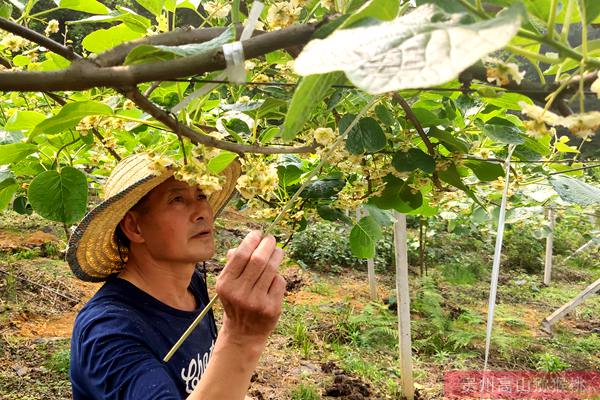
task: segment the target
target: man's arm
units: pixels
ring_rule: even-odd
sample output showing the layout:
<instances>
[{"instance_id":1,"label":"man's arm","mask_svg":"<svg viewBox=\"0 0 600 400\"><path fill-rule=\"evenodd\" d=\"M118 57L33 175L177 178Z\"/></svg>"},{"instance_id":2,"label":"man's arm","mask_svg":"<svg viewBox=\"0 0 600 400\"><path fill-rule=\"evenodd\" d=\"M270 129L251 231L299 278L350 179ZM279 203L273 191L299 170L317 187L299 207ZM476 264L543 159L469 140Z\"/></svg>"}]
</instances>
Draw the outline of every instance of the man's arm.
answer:
<instances>
[{"instance_id":1,"label":"man's arm","mask_svg":"<svg viewBox=\"0 0 600 400\"><path fill-rule=\"evenodd\" d=\"M273 236L262 237L260 232L254 231L247 235L238 248L228 252L228 262L218 278L216 288L225 312L222 326L207 368L198 384L188 399L193 400L243 400L250 384L250 380L261 354L265 347L267 339L278 321L286 285L285 281L278 272L279 265L283 259L283 250L277 247Z\"/></svg>"}]
</instances>

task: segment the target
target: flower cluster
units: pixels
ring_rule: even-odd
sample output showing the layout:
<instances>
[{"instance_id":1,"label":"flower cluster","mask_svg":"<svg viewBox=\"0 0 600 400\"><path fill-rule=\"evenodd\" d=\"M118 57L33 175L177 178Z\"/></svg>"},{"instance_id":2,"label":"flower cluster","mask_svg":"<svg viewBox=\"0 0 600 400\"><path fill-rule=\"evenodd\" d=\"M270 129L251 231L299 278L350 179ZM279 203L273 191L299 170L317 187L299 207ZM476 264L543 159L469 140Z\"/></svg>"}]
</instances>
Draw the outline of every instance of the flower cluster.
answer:
<instances>
[{"instance_id":1,"label":"flower cluster","mask_svg":"<svg viewBox=\"0 0 600 400\"><path fill-rule=\"evenodd\" d=\"M59 22L55 19L53 19L49 21L46 28L45 29L45 34L46 36L50 36L51 34L56 33L59 31Z\"/></svg>"},{"instance_id":2,"label":"flower cluster","mask_svg":"<svg viewBox=\"0 0 600 400\"><path fill-rule=\"evenodd\" d=\"M293 24L298 20L301 10L300 2L296 0L289 1L280 1L271 5L268 11L267 18L267 23L271 29L281 29Z\"/></svg>"},{"instance_id":3,"label":"flower cluster","mask_svg":"<svg viewBox=\"0 0 600 400\"><path fill-rule=\"evenodd\" d=\"M505 86L512 80L519 84L520 84L526 72L520 72L517 64L513 63L505 63L504 61L494 58L489 58L489 57L484 60L486 67L486 73L488 82L494 82L500 86Z\"/></svg>"},{"instance_id":4,"label":"flower cluster","mask_svg":"<svg viewBox=\"0 0 600 400\"><path fill-rule=\"evenodd\" d=\"M231 5L226 3L222 4L218 1L208 1L202 5L210 17L225 18L229 14L231 10Z\"/></svg>"},{"instance_id":5,"label":"flower cluster","mask_svg":"<svg viewBox=\"0 0 600 400\"><path fill-rule=\"evenodd\" d=\"M568 129L572 133L582 138L585 138L594 134L600 127L600 112L596 111L589 112L570 115L566 117L562 117L554 113L537 106L528 104L524 102L518 102L522 109L522 113L532 119L524 123L528 134L533 137L538 138L550 134L555 135L555 126L562 126Z\"/></svg>"},{"instance_id":6,"label":"flower cluster","mask_svg":"<svg viewBox=\"0 0 600 400\"><path fill-rule=\"evenodd\" d=\"M105 117L97 115L85 116L76 126L76 130L80 132L83 136L87 135L92 128L101 128L106 131L123 130L125 125L125 121L121 119L117 118L109 117Z\"/></svg>"},{"instance_id":7,"label":"flower cluster","mask_svg":"<svg viewBox=\"0 0 600 400\"><path fill-rule=\"evenodd\" d=\"M267 200L272 198L278 183L278 176L275 166L266 162L263 158L256 156L246 155L246 159L242 160L242 163L245 174L238 179L237 186L238 191L247 199L249 199L260 196Z\"/></svg>"},{"instance_id":8,"label":"flower cluster","mask_svg":"<svg viewBox=\"0 0 600 400\"><path fill-rule=\"evenodd\" d=\"M222 189L222 181L224 177L216 175L208 171L206 163L199 161L193 157L188 160L188 163L183 165L167 157L150 152L149 155L152 161L150 168L162 174L168 171L173 171L174 178L178 180L186 183L191 186L196 186L200 188L204 194L208 196Z\"/></svg>"},{"instance_id":9,"label":"flower cluster","mask_svg":"<svg viewBox=\"0 0 600 400\"><path fill-rule=\"evenodd\" d=\"M335 133L334 133L333 129L329 128L325 128L321 127L314 130L313 135L316 142L324 146L325 146L329 145L333 143L336 137Z\"/></svg>"},{"instance_id":10,"label":"flower cluster","mask_svg":"<svg viewBox=\"0 0 600 400\"><path fill-rule=\"evenodd\" d=\"M29 44L29 41L19 36L13 35L12 33L8 33L0 42L0 46L1 45L9 49L13 52L17 52L21 50L21 49Z\"/></svg>"}]
</instances>

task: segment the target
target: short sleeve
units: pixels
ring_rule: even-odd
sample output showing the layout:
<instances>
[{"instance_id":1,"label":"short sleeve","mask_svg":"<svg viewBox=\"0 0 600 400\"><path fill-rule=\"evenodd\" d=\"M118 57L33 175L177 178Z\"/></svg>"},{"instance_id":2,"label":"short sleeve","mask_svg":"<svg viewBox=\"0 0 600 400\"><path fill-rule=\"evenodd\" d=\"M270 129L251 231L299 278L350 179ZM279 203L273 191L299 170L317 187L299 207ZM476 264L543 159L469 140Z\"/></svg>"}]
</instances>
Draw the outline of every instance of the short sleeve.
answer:
<instances>
[{"instance_id":1,"label":"short sleeve","mask_svg":"<svg viewBox=\"0 0 600 400\"><path fill-rule=\"evenodd\" d=\"M138 399L157 400L180 400L181 396L167 368L144 341L145 330L143 321L129 318L123 313L106 312L91 321L87 321L75 331L78 335L73 344L76 349L72 349L72 380L74 385L83 386L91 398L105 400L134 400Z\"/></svg>"}]
</instances>

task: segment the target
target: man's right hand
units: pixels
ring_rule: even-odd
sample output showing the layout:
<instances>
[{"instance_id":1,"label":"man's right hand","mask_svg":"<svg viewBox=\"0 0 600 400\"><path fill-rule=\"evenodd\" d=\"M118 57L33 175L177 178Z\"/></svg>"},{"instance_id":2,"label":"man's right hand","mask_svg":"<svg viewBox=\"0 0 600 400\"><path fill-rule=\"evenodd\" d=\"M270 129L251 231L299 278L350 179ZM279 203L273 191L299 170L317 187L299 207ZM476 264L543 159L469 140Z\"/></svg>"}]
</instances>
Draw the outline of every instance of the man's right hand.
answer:
<instances>
[{"instance_id":1,"label":"man's right hand","mask_svg":"<svg viewBox=\"0 0 600 400\"><path fill-rule=\"evenodd\" d=\"M283 298L286 288L286 281L279 273L279 268L284 256L283 250L276 245L275 238L271 235L263 237L260 231L252 231L245 238L238 247L229 251L227 255L228 260L225 267L217 279L216 290L223 305L225 313L221 333L228 342L248 346L256 345L263 347L267 338L274 328L280 316Z\"/></svg>"}]
</instances>

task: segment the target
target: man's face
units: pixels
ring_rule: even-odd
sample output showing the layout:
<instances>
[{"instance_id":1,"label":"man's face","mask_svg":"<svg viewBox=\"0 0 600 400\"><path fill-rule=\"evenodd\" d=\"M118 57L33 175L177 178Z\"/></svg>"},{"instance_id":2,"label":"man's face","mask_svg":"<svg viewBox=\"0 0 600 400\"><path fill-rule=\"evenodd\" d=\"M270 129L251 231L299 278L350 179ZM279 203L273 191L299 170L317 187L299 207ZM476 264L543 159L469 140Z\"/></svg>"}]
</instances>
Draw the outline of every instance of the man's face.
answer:
<instances>
[{"instance_id":1,"label":"man's face","mask_svg":"<svg viewBox=\"0 0 600 400\"><path fill-rule=\"evenodd\" d=\"M134 211L140 231L148 250L156 260L186 263L193 263L209 259L214 255L213 225L213 212L206 198L199 188L190 186L184 183L171 178L152 190L140 208Z\"/></svg>"}]
</instances>

